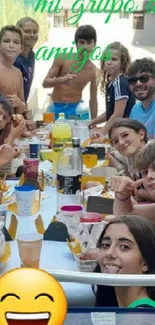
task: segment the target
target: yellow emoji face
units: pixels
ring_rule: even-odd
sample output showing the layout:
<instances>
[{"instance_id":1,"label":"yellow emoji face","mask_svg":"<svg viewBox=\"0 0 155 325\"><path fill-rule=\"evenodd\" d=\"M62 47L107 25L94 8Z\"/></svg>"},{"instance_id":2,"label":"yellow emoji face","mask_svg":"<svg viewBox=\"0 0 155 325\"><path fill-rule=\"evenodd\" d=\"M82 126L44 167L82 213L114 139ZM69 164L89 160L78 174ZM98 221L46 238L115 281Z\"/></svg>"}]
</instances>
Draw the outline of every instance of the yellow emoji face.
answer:
<instances>
[{"instance_id":1,"label":"yellow emoji face","mask_svg":"<svg viewBox=\"0 0 155 325\"><path fill-rule=\"evenodd\" d=\"M15 269L3 275L0 279L0 324L7 325L62 325L65 319L67 312L67 300L63 290L61 286L54 277L47 273L43 271L38 269L28 268L18 268L20 269Z\"/></svg>"}]
</instances>

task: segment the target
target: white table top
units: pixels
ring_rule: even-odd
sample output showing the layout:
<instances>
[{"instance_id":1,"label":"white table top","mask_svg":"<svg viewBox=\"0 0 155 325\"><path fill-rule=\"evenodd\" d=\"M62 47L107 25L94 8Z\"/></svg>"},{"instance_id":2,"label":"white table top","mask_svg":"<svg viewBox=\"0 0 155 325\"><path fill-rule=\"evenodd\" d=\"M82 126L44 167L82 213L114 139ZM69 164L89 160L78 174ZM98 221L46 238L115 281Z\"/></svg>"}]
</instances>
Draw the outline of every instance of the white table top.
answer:
<instances>
[{"instance_id":1,"label":"white table top","mask_svg":"<svg viewBox=\"0 0 155 325\"><path fill-rule=\"evenodd\" d=\"M62 242L47 241L43 241L40 262L40 268L43 269L68 270L77 271L77 266L75 260L70 252L66 243ZM90 285L85 284L62 282L61 284L63 287L67 297L69 306L94 306L95 298ZM20 267L20 261L17 244L16 240L11 242L10 243L11 251L11 255L6 266L0 269L0 273L1 275L12 269Z\"/></svg>"},{"instance_id":2,"label":"white table top","mask_svg":"<svg viewBox=\"0 0 155 325\"><path fill-rule=\"evenodd\" d=\"M40 263L40 268L44 269L67 270L73 271L77 271L77 267L76 263L65 242L43 241ZM61 283L63 287L67 297L69 306L94 306L95 297L92 290L91 285L82 284L65 282ZM45 188L45 195L49 198L45 198L41 203L41 210L40 212L42 216L45 228L47 228L52 219L56 212L56 192L55 188ZM11 252L11 256L7 264L4 268L0 270L0 275L14 268L20 267L20 262L17 244L15 239L15 241L10 242ZM18 231L23 232L36 232L36 230L33 217L23 218L21 217L19 221ZM7 222L6 224L8 228L10 221L10 217L11 213L8 213ZM12 183L15 184L15 182Z\"/></svg>"}]
</instances>

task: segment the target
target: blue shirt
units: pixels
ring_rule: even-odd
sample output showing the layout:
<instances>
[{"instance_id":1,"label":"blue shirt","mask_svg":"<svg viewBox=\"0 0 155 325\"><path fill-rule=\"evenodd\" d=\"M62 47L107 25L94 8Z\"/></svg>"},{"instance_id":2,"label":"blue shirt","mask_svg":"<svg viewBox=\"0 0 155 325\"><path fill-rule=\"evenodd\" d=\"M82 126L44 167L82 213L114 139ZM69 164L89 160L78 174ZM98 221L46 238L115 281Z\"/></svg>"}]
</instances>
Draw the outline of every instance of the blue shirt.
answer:
<instances>
[{"instance_id":1,"label":"blue shirt","mask_svg":"<svg viewBox=\"0 0 155 325\"><path fill-rule=\"evenodd\" d=\"M147 108L144 108L141 102L139 102L133 106L132 110L129 117L132 119L134 119L140 122L146 127L147 131L147 135L148 139L152 139L154 138L155 122L155 99L154 99Z\"/></svg>"},{"instance_id":2,"label":"blue shirt","mask_svg":"<svg viewBox=\"0 0 155 325\"><path fill-rule=\"evenodd\" d=\"M16 67L21 71L23 77L24 89L24 93L25 101L26 103L29 95L32 82L33 78L34 70L35 59L35 55L33 51L31 50L29 53L27 58L21 54L17 57L15 62L14 65Z\"/></svg>"},{"instance_id":3,"label":"blue shirt","mask_svg":"<svg viewBox=\"0 0 155 325\"><path fill-rule=\"evenodd\" d=\"M135 97L133 93L132 91L131 93L130 87L128 81L128 77L122 74L118 75L113 81L108 83L106 87L106 116L108 121L114 112L115 106L115 102L122 99L127 99L127 101L123 116L124 117L129 117L129 115L133 106L135 105Z\"/></svg>"}]
</instances>

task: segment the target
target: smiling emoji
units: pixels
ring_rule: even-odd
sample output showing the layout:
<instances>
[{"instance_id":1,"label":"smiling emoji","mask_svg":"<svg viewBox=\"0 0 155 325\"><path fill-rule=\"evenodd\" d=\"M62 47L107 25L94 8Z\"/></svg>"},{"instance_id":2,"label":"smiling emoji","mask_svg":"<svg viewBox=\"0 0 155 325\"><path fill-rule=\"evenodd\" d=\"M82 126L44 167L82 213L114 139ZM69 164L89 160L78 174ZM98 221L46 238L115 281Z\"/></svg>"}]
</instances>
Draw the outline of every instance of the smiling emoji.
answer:
<instances>
[{"instance_id":1,"label":"smiling emoji","mask_svg":"<svg viewBox=\"0 0 155 325\"><path fill-rule=\"evenodd\" d=\"M67 312L67 300L63 290L61 286L57 280L49 274L44 271L39 269L29 268L24 268L14 269L0 277L0 324L7 325L63 325Z\"/></svg>"}]
</instances>

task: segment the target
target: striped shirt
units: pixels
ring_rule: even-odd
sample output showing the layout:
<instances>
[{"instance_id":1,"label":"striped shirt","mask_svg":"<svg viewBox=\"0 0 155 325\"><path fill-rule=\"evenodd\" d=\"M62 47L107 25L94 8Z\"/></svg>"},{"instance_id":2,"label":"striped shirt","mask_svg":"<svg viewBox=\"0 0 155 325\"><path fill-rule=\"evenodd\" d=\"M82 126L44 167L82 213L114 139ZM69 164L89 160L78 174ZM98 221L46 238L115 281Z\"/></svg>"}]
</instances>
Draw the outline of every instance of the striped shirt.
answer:
<instances>
[{"instance_id":1,"label":"striped shirt","mask_svg":"<svg viewBox=\"0 0 155 325\"><path fill-rule=\"evenodd\" d=\"M131 91L128 82L128 77L122 74L118 76L114 80L108 83L106 87L106 108L107 120L109 120L109 119L114 112L115 105L115 101L116 101L123 99L127 99L127 103L125 109L123 117L129 117L129 115L133 106L135 105L135 97L133 93Z\"/></svg>"}]
</instances>

